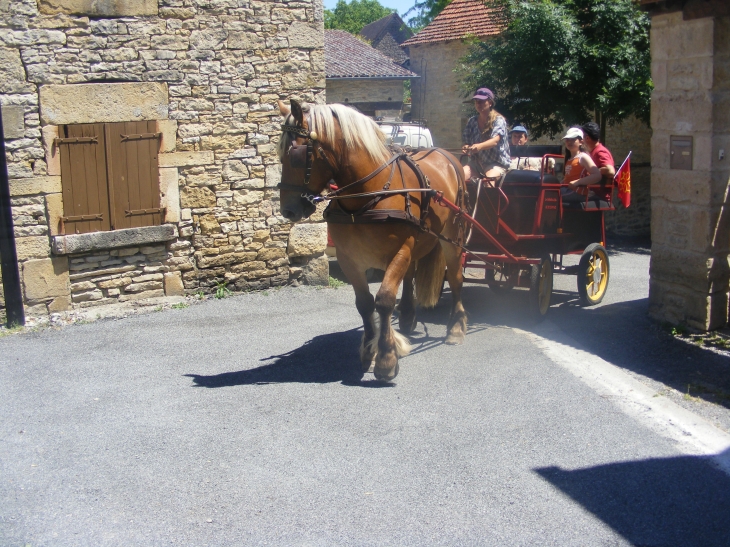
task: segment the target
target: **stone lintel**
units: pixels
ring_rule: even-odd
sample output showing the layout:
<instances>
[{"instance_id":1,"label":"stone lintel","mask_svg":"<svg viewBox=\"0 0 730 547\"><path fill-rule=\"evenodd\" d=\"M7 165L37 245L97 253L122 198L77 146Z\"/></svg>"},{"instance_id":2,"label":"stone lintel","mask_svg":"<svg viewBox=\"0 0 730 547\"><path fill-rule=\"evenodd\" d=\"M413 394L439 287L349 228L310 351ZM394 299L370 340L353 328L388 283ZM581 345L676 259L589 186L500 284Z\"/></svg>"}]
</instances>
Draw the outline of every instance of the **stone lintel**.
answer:
<instances>
[{"instance_id":1,"label":"stone lintel","mask_svg":"<svg viewBox=\"0 0 730 547\"><path fill-rule=\"evenodd\" d=\"M184 151L179 152L160 154L158 158L158 163L159 167L185 167L192 166L209 165L214 163L214 151Z\"/></svg>"},{"instance_id":2,"label":"stone lintel","mask_svg":"<svg viewBox=\"0 0 730 547\"><path fill-rule=\"evenodd\" d=\"M136 83L116 83L45 85L40 87L41 120L43 124L59 125L66 124L114 122L168 119L168 95L167 84L154 82L138 82Z\"/></svg>"},{"instance_id":3,"label":"stone lintel","mask_svg":"<svg viewBox=\"0 0 730 547\"><path fill-rule=\"evenodd\" d=\"M46 15L67 14L110 17L158 15L158 0L38 0L38 7L40 12Z\"/></svg>"},{"instance_id":4,"label":"stone lintel","mask_svg":"<svg viewBox=\"0 0 730 547\"><path fill-rule=\"evenodd\" d=\"M164 242L177 238L177 231L174 225L167 224L165 225L126 229L104 232L97 232L52 237L52 249L54 254L59 255L73 254L94 251Z\"/></svg>"}]
</instances>

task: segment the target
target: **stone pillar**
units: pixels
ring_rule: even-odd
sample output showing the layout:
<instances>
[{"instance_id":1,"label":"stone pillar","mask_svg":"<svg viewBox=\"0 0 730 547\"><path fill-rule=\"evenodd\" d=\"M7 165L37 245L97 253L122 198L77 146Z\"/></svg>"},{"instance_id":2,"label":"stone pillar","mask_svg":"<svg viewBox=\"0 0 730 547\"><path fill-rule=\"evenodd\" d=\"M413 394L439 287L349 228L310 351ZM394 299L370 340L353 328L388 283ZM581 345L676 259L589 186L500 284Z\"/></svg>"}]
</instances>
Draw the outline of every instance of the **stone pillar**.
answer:
<instances>
[{"instance_id":1,"label":"stone pillar","mask_svg":"<svg viewBox=\"0 0 730 547\"><path fill-rule=\"evenodd\" d=\"M730 237L730 204L728 197L730 134L730 38L728 17L708 17L686 21L680 12L653 15L651 32L652 72L655 88L652 98L652 248L649 313L656 319L701 330L711 330L727 323ZM693 140L692 169L670 169L670 136L691 136Z\"/></svg>"}]
</instances>

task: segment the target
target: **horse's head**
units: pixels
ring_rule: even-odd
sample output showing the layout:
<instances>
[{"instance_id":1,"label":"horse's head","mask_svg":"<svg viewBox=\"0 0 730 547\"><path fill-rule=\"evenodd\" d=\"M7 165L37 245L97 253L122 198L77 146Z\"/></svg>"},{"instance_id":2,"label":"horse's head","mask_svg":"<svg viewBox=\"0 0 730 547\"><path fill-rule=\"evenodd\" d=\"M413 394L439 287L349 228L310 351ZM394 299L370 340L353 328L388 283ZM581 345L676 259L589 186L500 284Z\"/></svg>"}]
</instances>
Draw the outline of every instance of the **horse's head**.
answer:
<instances>
[{"instance_id":1,"label":"horse's head","mask_svg":"<svg viewBox=\"0 0 730 547\"><path fill-rule=\"evenodd\" d=\"M287 219L293 222L309 217L316 210L315 199L326 187L333 174L333 168L319 140L320 136L314 131L310 131L309 122L305 119L303 109L297 101L291 99L291 107L287 107L281 100L278 104L281 112L285 119L279 145L279 156L282 163L282 171L280 189L280 204L281 214Z\"/></svg>"}]
</instances>

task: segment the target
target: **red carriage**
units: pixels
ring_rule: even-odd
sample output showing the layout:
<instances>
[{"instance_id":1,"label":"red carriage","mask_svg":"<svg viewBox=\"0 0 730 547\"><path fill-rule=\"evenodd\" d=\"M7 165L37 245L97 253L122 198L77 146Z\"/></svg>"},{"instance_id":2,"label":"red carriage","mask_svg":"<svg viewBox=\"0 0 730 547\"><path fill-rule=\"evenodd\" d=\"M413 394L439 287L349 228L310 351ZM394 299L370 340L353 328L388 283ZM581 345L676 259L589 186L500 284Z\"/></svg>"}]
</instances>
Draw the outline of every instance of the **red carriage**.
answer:
<instances>
[{"instance_id":1,"label":"red carriage","mask_svg":"<svg viewBox=\"0 0 730 547\"><path fill-rule=\"evenodd\" d=\"M553 274L576 275L580 303L586 307L600 303L606 292L609 280L609 261L605 246L606 239L604 213L615 208L608 196L612 196L613 184L601 184L589 187L593 192L582 203L564 203L561 198L562 185L556 175L564 162L561 145L512 146L512 157L541 157L541 171L510 170L500 179L480 179L467 182L469 201L468 227L464 247L463 264L466 269L482 269L484 277L467 276L464 281L487 284L495 293L503 293L515 287L529 288L530 294L530 312L538 318L547 314L553 285ZM562 259L566 255L582 255L577 265L565 266ZM440 205L455 209L455 205L440 198Z\"/></svg>"}]
</instances>

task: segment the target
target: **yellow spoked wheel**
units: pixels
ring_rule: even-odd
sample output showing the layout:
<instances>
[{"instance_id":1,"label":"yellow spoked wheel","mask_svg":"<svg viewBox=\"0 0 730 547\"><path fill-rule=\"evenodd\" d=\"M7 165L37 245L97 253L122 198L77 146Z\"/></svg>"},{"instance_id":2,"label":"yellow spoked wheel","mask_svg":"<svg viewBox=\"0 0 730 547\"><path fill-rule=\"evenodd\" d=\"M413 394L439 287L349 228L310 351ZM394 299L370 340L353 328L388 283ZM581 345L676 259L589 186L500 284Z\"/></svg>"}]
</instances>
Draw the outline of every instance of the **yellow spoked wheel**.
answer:
<instances>
[{"instance_id":1,"label":"yellow spoked wheel","mask_svg":"<svg viewBox=\"0 0 730 547\"><path fill-rule=\"evenodd\" d=\"M581 305L586 306L592 306L601 302L606 292L609 279L609 259L605 248L601 245L595 243L588 246L585 250L581 258L578 269L577 282Z\"/></svg>"},{"instance_id":2,"label":"yellow spoked wheel","mask_svg":"<svg viewBox=\"0 0 730 547\"><path fill-rule=\"evenodd\" d=\"M538 320L543 319L549 309L553 286L553 265L550 257L544 257L539 264L532 265L530 271L530 290L529 295L530 313L533 318Z\"/></svg>"}]
</instances>

